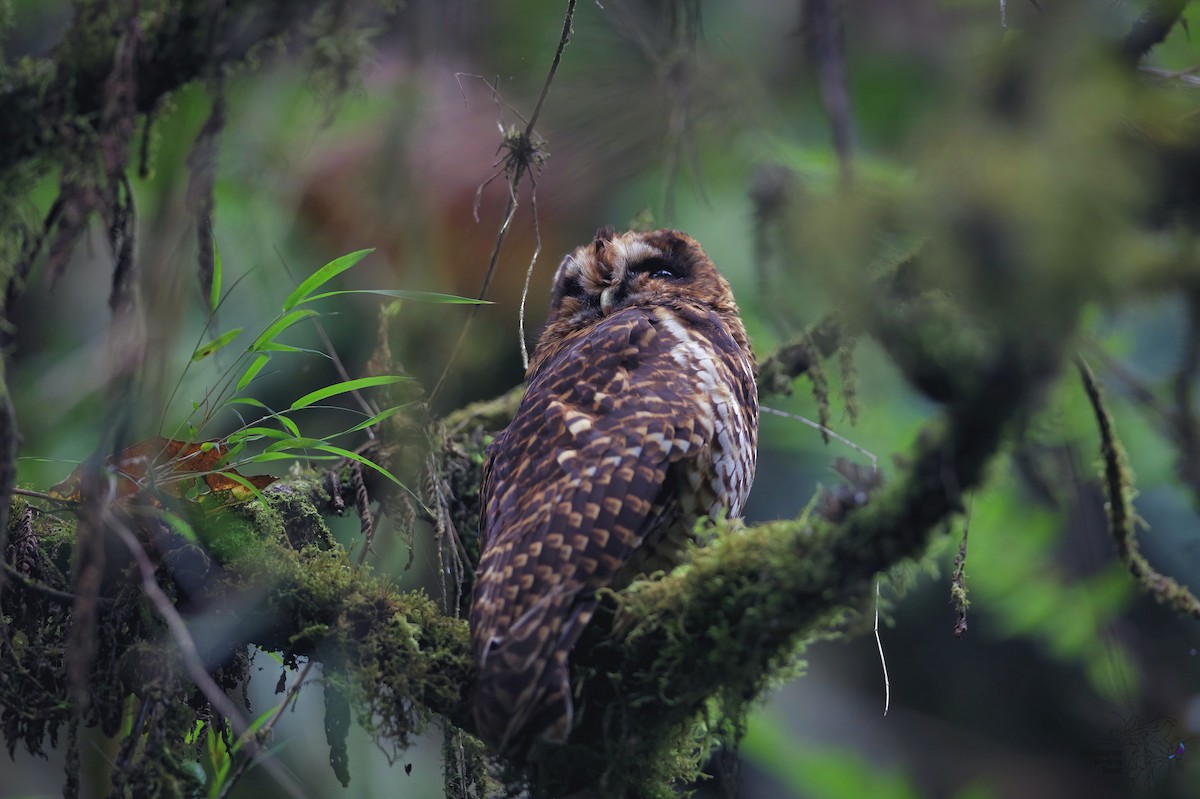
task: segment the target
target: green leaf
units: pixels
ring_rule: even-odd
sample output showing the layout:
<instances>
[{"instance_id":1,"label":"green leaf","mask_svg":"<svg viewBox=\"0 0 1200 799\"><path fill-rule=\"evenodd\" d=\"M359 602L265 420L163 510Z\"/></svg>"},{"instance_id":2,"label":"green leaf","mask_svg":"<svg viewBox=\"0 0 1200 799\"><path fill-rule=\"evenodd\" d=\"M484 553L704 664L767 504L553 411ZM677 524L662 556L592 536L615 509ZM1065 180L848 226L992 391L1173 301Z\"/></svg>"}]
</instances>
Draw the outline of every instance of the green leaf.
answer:
<instances>
[{"instance_id":1,"label":"green leaf","mask_svg":"<svg viewBox=\"0 0 1200 799\"><path fill-rule=\"evenodd\" d=\"M212 234L213 260L213 273L209 299L211 312L215 313L220 301L222 284L223 267L221 254L217 242L215 234Z\"/></svg>"},{"instance_id":2,"label":"green leaf","mask_svg":"<svg viewBox=\"0 0 1200 799\"><path fill-rule=\"evenodd\" d=\"M319 401L336 395L374 386L387 385L412 379L401 376L377 376L354 379L340 382L311 392L295 400L290 407L291 411L309 406Z\"/></svg>"},{"instance_id":3,"label":"green leaf","mask_svg":"<svg viewBox=\"0 0 1200 799\"><path fill-rule=\"evenodd\" d=\"M222 334L212 341L198 348L192 356L191 360L195 362L207 357L230 343L243 331L243 327L237 327Z\"/></svg>"},{"instance_id":4,"label":"green leaf","mask_svg":"<svg viewBox=\"0 0 1200 799\"><path fill-rule=\"evenodd\" d=\"M240 474L230 471L220 471L218 474L240 484L251 491L255 498L262 503L264 507L267 507L267 502L265 497L260 490Z\"/></svg>"},{"instance_id":5,"label":"green leaf","mask_svg":"<svg viewBox=\"0 0 1200 799\"><path fill-rule=\"evenodd\" d=\"M312 461L319 460L330 461L340 459L334 455L316 455L309 453L305 453L301 454L295 451L289 450L279 450L277 451L266 451L253 455L246 459L245 463L261 464L272 461L289 460L294 461L302 459Z\"/></svg>"},{"instance_id":6,"label":"green leaf","mask_svg":"<svg viewBox=\"0 0 1200 799\"><path fill-rule=\"evenodd\" d=\"M283 453L294 450L302 450L311 449L327 453L356 461L376 471L399 486L407 490L406 486L386 469L367 458L359 454L337 446L329 444L322 440L304 437L298 437L290 439L277 441L266 447L263 453L250 459L252 462L259 459L266 460L276 460Z\"/></svg>"},{"instance_id":7,"label":"green leaf","mask_svg":"<svg viewBox=\"0 0 1200 799\"><path fill-rule=\"evenodd\" d=\"M272 428L257 426L243 428L232 433L226 438L226 442L232 445L238 442L246 440L256 440L260 438L270 438L278 440L291 440L292 437L282 431Z\"/></svg>"},{"instance_id":8,"label":"green leaf","mask_svg":"<svg viewBox=\"0 0 1200 799\"><path fill-rule=\"evenodd\" d=\"M386 469L367 458L359 454L343 448L328 444L323 443L313 448L356 461L376 471L397 485L403 488L407 488L403 483Z\"/></svg>"},{"instance_id":9,"label":"green leaf","mask_svg":"<svg viewBox=\"0 0 1200 799\"><path fill-rule=\"evenodd\" d=\"M225 404L243 404L266 410L270 413L271 409L266 404L259 400L251 397L236 397L226 400Z\"/></svg>"},{"instance_id":10,"label":"green leaf","mask_svg":"<svg viewBox=\"0 0 1200 799\"><path fill-rule=\"evenodd\" d=\"M246 740L255 735L277 712L277 707L271 707L263 712L248 725L243 733L234 742L231 753L235 755L239 752ZM274 653L267 652L282 664L283 659Z\"/></svg>"},{"instance_id":11,"label":"green leaf","mask_svg":"<svg viewBox=\"0 0 1200 799\"><path fill-rule=\"evenodd\" d=\"M243 389L254 379L270 360L270 355L263 354L258 356L255 360L238 381L236 388L239 392Z\"/></svg>"},{"instance_id":12,"label":"green leaf","mask_svg":"<svg viewBox=\"0 0 1200 799\"><path fill-rule=\"evenodd\" d=\"M320 268L300 284L284 301L283 310L288 311L308 298L310 294L336 276L352 267L374 250L370 249L364 249L340 257Z\"/></svg>"},{"instance_id":13,"label":"green leaf","mask_svg":"<svg viewBox=\"0 0 1200 799\"><path fill-rule=\"evenodd\" d=\"M298 322L306 318L319 315L316 311L306 309L291 311L276 319L255 341L251 346L250 351L254 352L266 350L270 346L274 344L275 337ZM277 347L282 347L287 345L273 345Z\"/></svg>"},{"instance_id":14,"label":"green leaf","mask_svg":"<svg viewBox=\"0 0 1200 799\"><path fill-rule=\"evenodd\" d=\"M267 453L285 450L300 450L318 447L324 443L322 440L308 437L299 436L283 438L267 446L263 452Z\"/></svg>"},{"instance_id":15,"label":"green leaf","mask_svg":"<svg viewBox=\"0 0 1200 799\"><path fill-rule=\"evenodd\" d=\"M229 463L234 461L246 445L246 440L244 439L234 443L226 448L219 458L216 465L223 466L228 466Z\"/></svg>"},{"instance_id":16,"label":"green leaf","mask_svg":"<svg viewBox=\"0 0 1200 799\"><path fill-rule=\"evenodd\" d=\"M199 543L199 539L195 531L189 523L181 517L169 511L161 511L163 521L188 541L193 544Z\"/></svg>"},{"instance_id":17,"label":"green leaf","mask_svg":"<svg viewBox=\"0 0 1200 799\"><path fill-rule=\"evenodd\" d=\"M295 422L285 415L281 413L275 417L280 423L284 427L295 437L301 437L301 433Z\"/></svg>"},{"instance_id":18,"label":"green leaf","mask_svg":"<svg viewBox=\"0 0 1200 799\"><path fill-rule=\"evenodd\" d=\"M338 435L342 435L357 432L380 423L406 407L408 407L413 403L405 403L384 410Z\"/></svg>"},{"instance_id":19,"label":"green leaf","mask_svg":"<svg viewBox=\"0 0 1200 799\"><path fill-rule=\"evenodd\" d=\"M367 289L341 290L322 293L308 297L301 301L305 303L335 296L350 294L369 294L416 301L443 304L489 305L494 303L489 301L441 293L398 290Z\"/></svg>"}]
</instances>

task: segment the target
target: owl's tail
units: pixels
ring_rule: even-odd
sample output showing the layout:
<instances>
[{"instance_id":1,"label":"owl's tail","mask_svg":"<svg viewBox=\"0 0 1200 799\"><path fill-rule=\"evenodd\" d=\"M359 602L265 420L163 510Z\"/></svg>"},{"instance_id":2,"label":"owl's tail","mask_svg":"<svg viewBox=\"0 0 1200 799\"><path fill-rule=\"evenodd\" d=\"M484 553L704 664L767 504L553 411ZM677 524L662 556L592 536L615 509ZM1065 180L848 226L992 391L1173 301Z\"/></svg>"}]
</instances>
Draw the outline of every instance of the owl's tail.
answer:
<instances>
[{"instance_id":1,"label":"owl's tail","mask_svg":"<svg viewBox=\"0 0 1200 799\"><path fill-rule=\"evenodd\" d=\"M570 681L568 655L595 612L595 600L578 601L576 592L556 591L543 598L508 628L503 635L493 637L482 654L474 704L474 713L478 735L494 749L509 758L522 759L537 742L557 743L565 742L575 720Z\"/></svg>"}]
</instances>

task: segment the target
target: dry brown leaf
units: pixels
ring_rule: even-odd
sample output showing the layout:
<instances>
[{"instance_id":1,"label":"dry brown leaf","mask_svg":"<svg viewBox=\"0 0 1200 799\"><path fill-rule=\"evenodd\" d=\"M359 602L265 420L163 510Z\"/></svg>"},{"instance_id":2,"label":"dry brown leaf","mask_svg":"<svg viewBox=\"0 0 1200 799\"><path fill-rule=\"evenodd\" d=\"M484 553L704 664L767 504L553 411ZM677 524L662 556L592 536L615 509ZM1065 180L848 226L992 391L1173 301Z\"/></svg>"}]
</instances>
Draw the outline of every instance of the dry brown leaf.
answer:
<instances>
[{"instance_id":1,"label":"dry brown leaf","mask_svg":"<svg viewBox=\"0 0 1200 799\"><path fill-rule=\"evenodd\" d=\"M237 475L261 491L277 479L269 475L244 476L230 468L220 468L218 463L228 448L221 441L192 442L162 437L152 437L139 442L106 459L106 465L116 477L116 500L126 499L148 490L180 496L188 476L200 477L212 492L228 492L239 498L250 498L254 491L228 475ZM64 480L49 489L49 495L58 500L80 502L84 466L80 465Z\"/></svg>"}]
</instances>

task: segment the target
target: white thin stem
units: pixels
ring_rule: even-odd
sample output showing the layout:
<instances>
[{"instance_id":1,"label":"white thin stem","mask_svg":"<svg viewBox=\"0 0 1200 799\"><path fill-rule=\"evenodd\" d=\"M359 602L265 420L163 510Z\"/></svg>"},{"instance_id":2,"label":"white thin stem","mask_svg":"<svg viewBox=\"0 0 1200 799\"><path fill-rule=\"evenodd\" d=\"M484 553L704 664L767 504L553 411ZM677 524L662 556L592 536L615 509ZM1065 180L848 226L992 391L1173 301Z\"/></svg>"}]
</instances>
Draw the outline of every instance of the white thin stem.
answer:
<instances>
[{"instance_id":1,"label":"white thin stem","mask_svg":"<svg viewBox=\"0 0 1200 799\"><path fill-rule=\"evenodd\" d=\"M536 182L531 176L531 207L535 236L535 249L527 269L519 307L519 336L523 367L527 371L529 366L529 357L525 326L525 315L526 303L534 267L542 248L537 203Z\"/></svg>"},{"instance_id":2,"label":"white thin stem","mask_svg":"<svg viewBox=\"0 0 1200 799\"><path fill-rule=\"evenodd\" d=\"M890 682L889 678L879 630L880 581L876 579L876 594L874 628L874 634L880 658L885 688L885 705L883 714L886 718L890 707Z\"/></svg>"},{"instance_id":3,"label":"white thin stem","mask_svg":"<svg viewBox=\"0 0 1200 799\"><path fill-rule=\"evenodd\" d=\"M765 406L760 406L760 411L787 418L800 422L819 431L862 454L870 459L873 472L878 470L878 457L859 445L821 424L800 415L775 409Z\"/></svg>"}]
</instances>

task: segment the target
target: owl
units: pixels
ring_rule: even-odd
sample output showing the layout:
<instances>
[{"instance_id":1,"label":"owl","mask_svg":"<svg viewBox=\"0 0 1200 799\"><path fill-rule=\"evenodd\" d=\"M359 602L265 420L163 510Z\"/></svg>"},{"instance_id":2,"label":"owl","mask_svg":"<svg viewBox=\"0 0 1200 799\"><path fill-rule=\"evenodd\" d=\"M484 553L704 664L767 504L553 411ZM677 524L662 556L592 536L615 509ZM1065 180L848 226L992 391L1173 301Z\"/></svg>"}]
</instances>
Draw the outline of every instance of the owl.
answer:
<instances>
[{"instance_id":1,"label":"owl","mask_svg":"<svg viewBox=\"0 0 1200 799\"><path fill-rule=\"evenodd\" d=\"M569 655L596 610L598 588L620 588L638 574L676 566L701 517L740 518L755 473L758 408L754 357L730 287L696 241L677 230L616 234L608 227L563 259L554 278L549 318L528 366L526 392L512 422L487 449L481 495L481 551L470 615L473 648L480 666L474 708L478 734L495 750L509 757L525 757L535 744L564 742L573 726L574 706L569 674Z\"/></svg>"}]
</instances>

